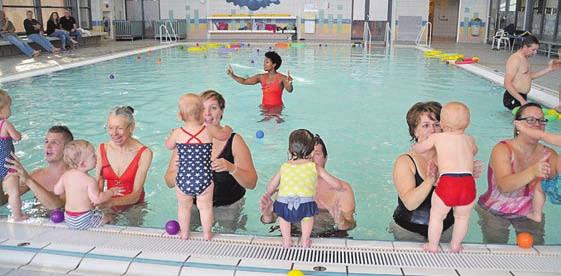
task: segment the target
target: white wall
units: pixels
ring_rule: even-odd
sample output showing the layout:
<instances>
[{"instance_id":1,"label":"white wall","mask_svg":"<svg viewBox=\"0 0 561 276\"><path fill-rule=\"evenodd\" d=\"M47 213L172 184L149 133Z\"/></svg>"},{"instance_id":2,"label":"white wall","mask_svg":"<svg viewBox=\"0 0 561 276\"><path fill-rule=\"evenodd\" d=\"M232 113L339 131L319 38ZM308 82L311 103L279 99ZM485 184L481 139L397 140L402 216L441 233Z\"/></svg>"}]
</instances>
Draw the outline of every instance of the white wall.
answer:
<instances>
[{"instance_id":1,"label":"white wall","mask_svg":"<svg viewBox=\"0 0 561 276\"><path fill-rule=\"evenodd\" d=\"M370 0L370 7L369 12L371 21L386 21L388 20L387 16L388 14L389 0Z\"/></svg>"},{"instance_id":2,"label":"white wall","mask_svg":"<svg viewBox=\"0 0 561 276\"><path fill-rule=\"evenodd\" d=\"M422 24L428 20L429 0L393 0L394 13L392 25L393 37L395 40L406 41L414 41L422 26ZM416 25L410 25L411 22L417 19L420 19ZM404 24L406 19L408 24Z\"/></svg>"}]
</instances>

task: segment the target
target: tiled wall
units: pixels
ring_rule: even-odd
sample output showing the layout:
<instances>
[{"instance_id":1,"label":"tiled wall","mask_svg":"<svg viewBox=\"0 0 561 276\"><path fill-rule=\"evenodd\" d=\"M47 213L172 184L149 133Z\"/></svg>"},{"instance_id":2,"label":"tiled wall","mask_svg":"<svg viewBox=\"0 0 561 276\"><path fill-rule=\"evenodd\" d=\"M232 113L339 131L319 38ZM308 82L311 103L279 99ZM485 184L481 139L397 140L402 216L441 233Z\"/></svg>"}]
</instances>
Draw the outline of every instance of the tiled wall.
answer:
<instances>
[{"instance_id":1,"label":"tiled wall","mask_svg":"<svg viewBox=\"0 0 561 276\"><path fill-rule=\"evenodd\" d=\"M424 26L428 20L429 0L400 0L398 1L394 1L395 8L393 34L394 39L400 41L414 41L422 26ZM403 23L407 22L407 27L403 26L400 26L400 20L404 21ZM411 22L418 22L413 25L411 25Z\"/></svg>"},{"instance_id":2,"label":"tiled wall","mask_svg":"<svg viewBox=\"0 0 561 276\"><path fill-rule=\"evenodd\" d=\"M459 20L460 24L458 32L458 42L466 42L481 43L485 42L485 36L487 20L488 8L489 5L488 0L462 0L461 3ZM482 20L479 22L473 20L474 18L478 18Z\"/></svg>"},{"instance_id":3,"label":"tiled wall","mask_svg":"<svg viewBox=\"0 0 561 276\"><path fill-rule=\"evenodd\" d=\"M279 5L274 4L256 11L251 11L246 7L242 8L224 0L200 0L196 1L188 0L160 0L160 15L162 19L174 18L177 19L187 19L188 23L187 32L188 39L206 39L208 25L207 16L217 15L244 14L284 14L297 17L299 21L297 26L302 38L309 39L337 39L346 40L350 39L350 35L352 0L281 0ZM315 33L312 34L304 33L304 8L318 10L314 13L315 27ZM236 28L243 23L234 20L231 27Z\"/></svg>"}]
</instances>

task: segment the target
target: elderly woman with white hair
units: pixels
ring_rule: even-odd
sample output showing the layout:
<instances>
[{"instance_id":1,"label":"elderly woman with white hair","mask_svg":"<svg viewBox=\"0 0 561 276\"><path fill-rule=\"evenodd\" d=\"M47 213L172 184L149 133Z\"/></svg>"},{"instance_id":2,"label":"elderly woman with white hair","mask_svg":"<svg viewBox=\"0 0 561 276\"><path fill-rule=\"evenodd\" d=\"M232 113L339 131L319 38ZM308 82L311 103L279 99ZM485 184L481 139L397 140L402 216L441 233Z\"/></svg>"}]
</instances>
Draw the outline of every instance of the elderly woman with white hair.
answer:
<instances>
[{"instance_id":1,"label":"elderly woman with white hair","mask_svg":"<svg viewBox=\"0 0 561 276\"><path fill-rule=\"evenodd\" d=\"M153 154L151 150L137 140L132 137L133 132L135 127L134 112L133 108L129 106L120 106L112 109L109 115L106 127L110 137L109 141L100 145L96 153L97 157L96 173L100 187L106 185L106 190L115 187L121 187L123 190L123 195L115 196L104 206L116 209L125 209L135 204L144 202L144 185L148 170L151 164Z\"/></svg>"}]
</instances>

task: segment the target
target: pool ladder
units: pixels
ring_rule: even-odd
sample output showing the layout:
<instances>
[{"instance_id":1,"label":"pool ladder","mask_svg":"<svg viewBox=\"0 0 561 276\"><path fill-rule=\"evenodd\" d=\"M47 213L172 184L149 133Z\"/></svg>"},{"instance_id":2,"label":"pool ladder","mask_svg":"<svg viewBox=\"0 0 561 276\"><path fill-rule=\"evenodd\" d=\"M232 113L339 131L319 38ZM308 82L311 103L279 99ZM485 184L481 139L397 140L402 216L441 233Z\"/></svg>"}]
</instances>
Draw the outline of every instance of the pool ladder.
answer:
<instances>
[{"instance_id":1,"label":"pool ladder","mask_svg":"<svg viewBox=\"0 0 561 276\"><path fill-rule=\"evenodd\" d=\"M369 27L368 21L367 19L364 23L363 32L363 44L365 47L369 47L371 43L371 31Z\"/></svg>"},{"instance_id":2,"label":"pool ladder","mask_svg":"<svg viewBox=\"0 0 561 276\"><path fill-rule=\"evenodd\" d=\"M389 22L386 22L386 24L384 40L386 48L387 49L391 47L392 41L392 32L391 27Z\"/></svg>"},{"instance_id":3,"label":"pool ladder","mask_svg":"<svg viewBox=\"0 0 561 276\"><path fill-rule=\"evenodd\" d=\"M432 24L431 22L427 22L421 29L419 33L415 42L415 43L417 46L421 46L429 48L431 47L432 39ZM422 39L423 41L423 36L426 30L428 33L426 37L424 43L421 43Z\"/></svg>"},{"instance_id":4,"label":"pool ladder","mask_svg":"<svg viewBox=\"0 0 561 276\"><path fill-rule=\"evenodd\" d=\"M159 33L160 43L174 43L178 42L179 38L175 32L172 21L163 21L165 22L159 26ZM168 22L169 22L169 26L170 28L168 30L167 24L168 26ZM171 28L171 33L170 31Z\"/></svg>"}]
</instances>

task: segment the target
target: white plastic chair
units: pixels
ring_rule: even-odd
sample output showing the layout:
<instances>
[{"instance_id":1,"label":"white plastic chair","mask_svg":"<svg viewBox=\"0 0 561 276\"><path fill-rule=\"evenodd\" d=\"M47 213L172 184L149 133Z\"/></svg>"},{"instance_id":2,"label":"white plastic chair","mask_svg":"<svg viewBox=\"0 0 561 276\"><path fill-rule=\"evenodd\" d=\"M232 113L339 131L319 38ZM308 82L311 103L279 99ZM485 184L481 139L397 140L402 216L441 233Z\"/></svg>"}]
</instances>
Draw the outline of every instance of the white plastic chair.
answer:
<instances>
[{"instance_id":1,"label":"white plastic chair","mask_svg":"<svg viewBox=\"0 0 561 276\"><path fill-rule=\"evenodd\" d=\"M497 44L497 50L500 50L501 46L501 42L505 41L505 48L508 49L512 48L511 47L510 42L510 38L509 38L507 33L502 29L499 29L493 38L492 43L492 49L496 48L495 47L495 41ZM507 45L509 47L507 48L506 47Z\"/></svg>"}]
</instances>

